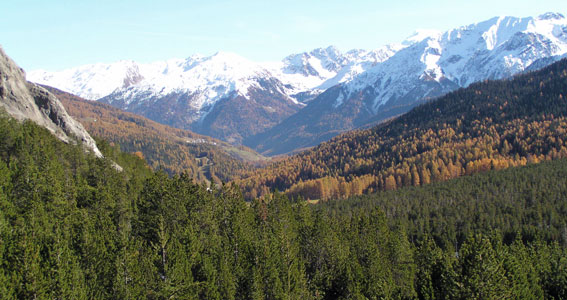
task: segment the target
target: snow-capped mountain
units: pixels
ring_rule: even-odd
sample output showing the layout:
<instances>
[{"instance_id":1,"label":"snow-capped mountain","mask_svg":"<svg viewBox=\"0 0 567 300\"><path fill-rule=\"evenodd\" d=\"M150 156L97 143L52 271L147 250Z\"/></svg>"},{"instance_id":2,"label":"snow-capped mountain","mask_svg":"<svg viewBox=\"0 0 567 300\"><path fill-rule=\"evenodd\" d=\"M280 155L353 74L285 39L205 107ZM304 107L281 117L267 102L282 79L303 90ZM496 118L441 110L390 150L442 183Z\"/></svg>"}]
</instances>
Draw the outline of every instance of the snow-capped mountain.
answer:
<instances>
[{"instance_id":1,"label":"snow-capped mountain","mask_svg":"<svg viewBox=\"0 0 567 300\"><path fill-rule=\"evenodd\" d=\"M501 17L443 32L421 29L400 44L393 44L374 50L353 50L343 53L334 47L320 48L307 52L290 55L277 63L255 63L231 53L218 53L209 57L195 55L186 59L177 59L149 64L140 64L130 61L86 66L54 73L42 71L30 72L28 80L53 86L89 99L96 99L169 125L190 129L235 143L242 142L265 153L278 154L317 144L343 131L374 123L404 113L425 99L433 98L480 80L505 78L524 71L544 67L567 54L567 21L562 14L548 13L537 17Z\"/></svg>"},{"instance_id":2,"label":"snow-capped mountain","mask_svg":"<svg viewBox=\"0 0 567 300\"><path fill-rule=\"evenodd\" d=\"M400 51L383 63L371 69L344 85L344 99L371 86L375 97L369 108L376 113L381 106L406 96L421 85L432 83L441 90L467 86L474 82L489 79L502 79L526 70L529 66L540 59L564 55L567 51L567 20L563 15L549 13L535 18L498 17L479 23L465 26L442 33L433 33L415 41L412 45ZM431 89L425 89L423 97L435 96L436 92Z\"/></svg>"},{"instance_id":3,"label":"snow-capped mountain","mask_svg":"<svg viewBox=\"0 0 567 300\"><path fill-rule=\"evenodd\" d=\"M440 96L461 87L465 87L476 81L506 78L525 70L529 70L531 65L542 67L566 55L567 51L567 21L562 14L548 13L535 18L498 17L479 23L461 27L443 33L435 32L419 32L406 40L401 48L387 59L357 74L352 78L326 90L295 115L267 131L244 141L248 145L264 153L275 154L284 153L296 149L315 145L343 131L381 121L408 111L422 100Z\"/></svg>"},{"instance_id":4,"label":"snow-capped mountain","mask_svg":"<svg viewBox=\"0 0 567 300\"><path fill-rule=\"evenodd\" d=\"M392 56L395 52L404 47L403 45L396 45L392 44L378 49L369 51L361 49L354 49L343 54L336 48L332 46L325 48L318 48L308 52L289 55L280 62L265 64L278 79L288 86L288 93L293 97L302 102L307 102L315 97L325 90L337 84L351 80L355 76L380 63Z\"/></svg>"},{"instance_id":5,"label":"snow-capped mountain","mask_svg":"<svg viewBox=\"0 0 567 300\"><path fill-rule=\"evenodd\" d=\"M298 110L301 106L295 99L287 95L286 88L264 67L232 53L219 52L207 57L195 55L186 59L176 59L148 64L140 64L130 61L123 61L113 64L98 64L55 73L41 71L30 73L30 80L62 89L86 98L107 103L125 110L140 114L162 123L211 135L236 143L240 142L242 138L259 132L275 124ZM230 112L235 113L240 111L240 115L229 116L219 111L221 107L225 109L231 108ZM253 112L254 116L247 115ZM217 119L220 114L223 118Z\"/></svg>"},{"instance_id":6,"label":"snow-capped mountain","mask_svg":"<svg viewBox=\"0 0 567 300\"><path fill-rule=\"evenodd\" d=\"M32 71L27 74L27 79L36 83L49 85L74 94L83 98L90 100L96 100L113 92L115 89L137 83L142 79L140 74L139 65L132 61L121 61L111 64L101 64L103 63L82 66L57 72L51 72L43 70L38 70Z\"/></svg>"},{"instance_id":7,"label":"snow-capped mountain","mask_svg":"<svg viewBox=\"0 0 567 300\"><path fill-rule=\"evenodd\" d=\"M235 143L241 142L243 138L256 134L275 125L304 106L301 102L307 102L331 86L347 81L394 54L402 45L384 47L374 51L352 50L344 54L334 47L316 49L310 52L291 55L276 63L255 63L235 54L220 52L208 57L197 55L184 59L176 59L148 64L141 64L131 61L120 61L116 63L88 65L59 72L33 71L27 76L31 81L55 87L88 99L101 101L131 112L137 113L159 122L209 135Z\"/></svg>"}]
</instances>

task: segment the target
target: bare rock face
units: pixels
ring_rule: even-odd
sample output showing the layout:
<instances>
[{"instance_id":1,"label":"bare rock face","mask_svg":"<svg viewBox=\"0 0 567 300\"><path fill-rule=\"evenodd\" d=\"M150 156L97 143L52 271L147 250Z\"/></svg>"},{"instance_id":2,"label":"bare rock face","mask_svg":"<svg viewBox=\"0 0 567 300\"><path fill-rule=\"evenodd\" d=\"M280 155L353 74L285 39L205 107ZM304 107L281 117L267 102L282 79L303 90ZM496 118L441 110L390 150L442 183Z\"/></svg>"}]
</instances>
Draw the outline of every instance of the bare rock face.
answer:
<instances>
[{"instance_id":1,"label":"bare rock face","mask_svg":"<svg viewBox=\"0 0 567 300\"><path fill-rule=\"evenodd\" d=\"M59 100L45 89L30 82L26 81L24 71L15 64L5 53L0 46L0 107L3 107L10 115L19 120L24 120L29 119L41 126L45 127L61 140L67 143L74 143L79 140L85 148L93 153L98 157L103 156L93 139L81 124L68 115L65 109Z\"/></svg>"}]
</instances>

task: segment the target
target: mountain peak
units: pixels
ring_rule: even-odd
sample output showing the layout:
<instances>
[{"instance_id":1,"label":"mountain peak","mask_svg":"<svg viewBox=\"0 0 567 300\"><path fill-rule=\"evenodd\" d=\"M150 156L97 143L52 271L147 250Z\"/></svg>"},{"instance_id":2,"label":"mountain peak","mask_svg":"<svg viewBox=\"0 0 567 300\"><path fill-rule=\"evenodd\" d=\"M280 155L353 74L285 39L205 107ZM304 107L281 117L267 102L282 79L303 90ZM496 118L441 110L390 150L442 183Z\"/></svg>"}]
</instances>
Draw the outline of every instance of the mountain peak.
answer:
<instances>
[{"instance_id":1,"label":"mountain peak","mask_svg":"<svg viewBox=\"0 0 567 300\"><path fill-rule=\"evenodd\" d=\"M402 45L408 46L413 44L418 43L428 38L436 38L440 36L441 35L441 31L433 29L417 29L414 33L405 39L402 43Z\"/></svg>"},{"instance_id":2,"label":"mountain peak","mask_svg":"<svg viewBox=\"0 0 567 300\"><path fill-rule=\"evenodd\" d=\"M325 48L317 48L310 52L313 54L314 53L324 53L328 55L335 54L340 54L341 52L338 48L332 45L329 46Z\"/></svg>"},{"instance_id":3,"label":"mountain peak","mask_svg":"<svg viewBox=\"0 0 567 300\"><path fill-rule=\"evenodd\" d=\"M322 58L327 57L335 59L341 56L342 56L342 54L340 50L331 44L330 46L329 46L325 48L317 48L313 50L309 53L309 55L314 56L318 58Z\"/></svg>"},{"instance_id":4,"label":"mountain peak","mask_svg":"<svg viewBox=\"0 0 567 300\"><path fill-rule=\"evenodd\" d=\"M139 70L120 67L94 66L90 69L78 69L52 74L45 72L34 78L40 82L97 99L96 95L107 95L106 102L124 108L145 110L149 116L158 113L161 121L181 127L199 121L203 129L210 124L202 120L228 120L229 113L223 103L234 100L235 106L252 108L249 103L275 97L282 102L273 102L269 105L257 106L251 111L272 114L279 104L294 99L307 105L302 111L308 111L289 120L290 124L300 119L313 126L314 138L327 130L344 130L400 114L423 99L435 97L480 80L506 78L523 71L536 62L540 65L546 65L567 53L567 20L560 14L549 13L541 16L520 18L511 16L497 17L452 29L443 33L437 30L419 29L402 43L391 44L374 50L353 50L342 53L333 45L289 55L280 62L260 64L233 53L221 51L212 55L150 64L139 64ZM217 128L215 132L239 127L238 122ZM338 126L341 113L345 116L342 125ZM323 114L338 112L331 118ZM166 108L158 107L158 99ZM273 136L283 137L279 132Z\"/></svg>"},{"instance_id":5,"label":"mountain peak","mask_svg":"<svg viewBox=\"0 0 567 300\"><path fill-rule=\"evenodd\" d=\"M548 13L541 14L541 15L537 17L537 19L542 20L560 20L565 18L563 14L551 12L546 12Z\"/></svg>"},{"instance_id":6,"label":"mountain peak","mask_svg":"<svg viewBox=\"0 0 567 300\"><path fill-rule=\"evenodd\" d=\"M329 52L340 52L337 47L333 45L329 45L325 50L327 50Z\"/></svg>"},{"instance_id":7,"label":"mountain peak","mask_svg":"<svg viewBox=\"0 0 567 300\"><path fill-rule=\"evenodd\" d=\"M191 55L186 58L185 57L185 61L193 61L201 59L204 57L202 54L196 53Z\"/></svg>"}]
</instances>

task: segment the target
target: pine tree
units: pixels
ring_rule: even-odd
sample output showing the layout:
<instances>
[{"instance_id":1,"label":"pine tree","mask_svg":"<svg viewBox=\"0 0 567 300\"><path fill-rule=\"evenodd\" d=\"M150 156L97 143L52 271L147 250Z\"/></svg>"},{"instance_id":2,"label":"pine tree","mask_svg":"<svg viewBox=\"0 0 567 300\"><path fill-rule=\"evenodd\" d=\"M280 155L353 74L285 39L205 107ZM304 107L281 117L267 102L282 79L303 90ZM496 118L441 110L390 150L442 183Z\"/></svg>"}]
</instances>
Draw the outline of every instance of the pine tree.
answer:
<instances>
[{"instance_id":1,"label":"pine tree","mask_svg":"<svg viewBox=\"0 0 567 300\"><path fill-rule=\"evenodd\" d=\"M460 252L459 263L458 294L460 299L486 299L509 298L511 295L510 284L505 274L505 270L503 264L503 248L498 240L494 241L494 246L490 239L482 235L478 234L467 239Z\"/></svg>"}]
</instances>

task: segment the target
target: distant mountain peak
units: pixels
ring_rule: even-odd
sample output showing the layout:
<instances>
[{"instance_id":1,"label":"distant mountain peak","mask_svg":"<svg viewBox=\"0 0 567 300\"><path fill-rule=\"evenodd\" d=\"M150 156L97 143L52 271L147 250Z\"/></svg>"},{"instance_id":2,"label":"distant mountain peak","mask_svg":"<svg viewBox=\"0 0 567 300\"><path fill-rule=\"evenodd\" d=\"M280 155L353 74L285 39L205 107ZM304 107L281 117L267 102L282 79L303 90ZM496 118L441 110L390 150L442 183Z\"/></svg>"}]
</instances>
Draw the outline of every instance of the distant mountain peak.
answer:
<instances>
[{"instance_id":1,"label":"distant mountain peak","mask_svg":"<svg viewBox=\"0 0 567 300\"><path fill-rule=\"evenodd\" d=\"M538 16L537 19L542 20L558 20L563 19L565 18L563 14L559 13L552 12L548 12Z\"/></svg>"},{"instance_id":2,"label":"distant mountain peak","mask_svg":"<svg viewBox=\"0 0 567 300\"><path fill-rule=\"evenodd\" d=\"M557 15L550 15L542 19L533 18L497 17L481 22L459 27L442 33L435 30L418 30L397 48L393 48L383 61L346 64L336 76L317 86L327 88L296 114L268 131L246 140L248 146L270 155L286 153L295 149L313 146L341 132L390 118L404 113L416 105L479 81L507 78L527 70L534 64L543 67L567 55L567 19ZM362 51L353 51L346 54L360 57L367 55Z\"/></svg>"},{"instance_id":3,"label":"distant mountain peak","mask_svg":"<svg viewBox=\"0 0 567 300\"><path fill-rule=\"evenodd\" d=\"M329 46L325 48L317 48L308 53L313 56L322 57L326 57L330 56L337 57L342 56L342 54L340 50L331 44L330 46Z\"/></svg>"},{"instance_id":4,"label":"distant mountain peak","mask_svg":"<svg viewBox=\"0 0 567 300\"><path fill-rule=\"evenodd\" d=\"M422 41L429 38L438 38L442 33L441 31L433 29L418 29L408 37L402 42L402 45L409 46Z\"/></svg>"}]
</instances>

